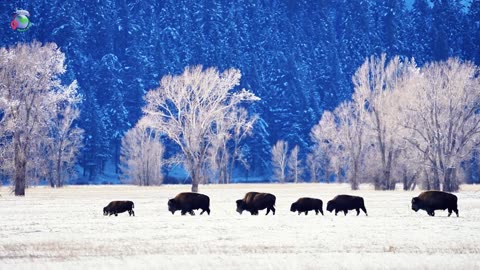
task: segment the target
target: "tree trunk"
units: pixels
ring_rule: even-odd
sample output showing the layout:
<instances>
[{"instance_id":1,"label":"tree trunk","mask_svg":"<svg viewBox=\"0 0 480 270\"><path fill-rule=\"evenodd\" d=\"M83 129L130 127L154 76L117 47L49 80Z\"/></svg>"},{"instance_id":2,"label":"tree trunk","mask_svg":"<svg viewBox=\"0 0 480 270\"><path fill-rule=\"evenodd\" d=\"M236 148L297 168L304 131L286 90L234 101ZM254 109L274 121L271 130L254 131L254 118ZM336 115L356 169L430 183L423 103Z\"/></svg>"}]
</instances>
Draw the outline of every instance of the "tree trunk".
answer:
<instances>
[{"instance_id":1,"label":"tree trunk","mask_svg":"<svg viewBox=\"0 0 480 270\"><path fill-rule=\"evenodd\" d=\"M438 171L439 170L435 167L434 166L433 175L433 180L432 189L435 190L440 190L440 177Z\"/></svg>"},{"instance_id":2,"label":"tree trunk","mask_svg":"<svg viewBox=\"0 0 480 270\"><path fill-rule=\"evenodd\" d=\"M458 191L459 187L456 176L456 168L447 168L446 172L444 176L443 191L450 192L454 192Z\"/></svg>"},{"instance_id":3,"label":"tree trunk","mask_svg":"<svg viewBox=\"0 0 480 270\"><path fill-rule=\"evenodd\" d=\"M194 182L193 178L192 181L192 186L191 191L197 193L199 189L199 186L197 182Z\"/></svg>"},{"instance_id":4,"label":"tree trunk","mask_svg":"<svg viewBox=\"0 0 480 270\"><path fill-rule=\"evenodd\" d=\"M405 191L409 190L408 180L408 176L407 175L406 170L404 170L403 175L403 190Z\"/></svg>"},{"instance_id":5,"label":"tree trunk","mask_svg":"<svg viewBox=\"0 0 480 270\"><path fill-rule=\"evenodd\" d=\"M61 187L64 185L61 182L61 147L59 147L59 150L57 154L58 154L57 158L56 169L56 185L57 187Z\"/></svg>"},{"instance_id":6,"label":"tree trunk","mask_svg":"<svg viewBox=\"0 0 480 270\"><path fill-rule=\"evenodd\" d=\"M200 164L195 164L195 162L191 162L193 163L191 175L192 185L191 191L196 193L199 189L199 185L201 176L202 175L201 168Z\"/></svg>"},{"instance_id":7,"label":"tree trunk","mask_svg":"<svg viewBox=\"0 0 480 270\"><path fill-rule=\"evenodd\" d=\"M351 189L354 190L358 190L359 188L359 186L357 178L358 166L357 162L356 161L354 165L354 170L352 178L350 182L351 182Z\"/></svg>"},{"instance_id":8,"label":"tree trunk","mask_svg":"<svg viewBox=\"0 0 480 270\"><path fill-rule=\"evenodd\" d=\"M26 178L26 170L27 162L24 154L19 143L19 135L15 134L14 150L15 152L14 164L15 168L14 171L14 175L15 191L14 189L15 196L25 196Z\"/></svg>"},{"instance_id":9,"label":"tree trunk","mask_svg":"<svg viewBox=\"0 0 480 270\"><path fill-rule=\"evenodd\" d=\"M425 168L424 172L425 174L424 189L429 190L431 189L431 186L430 175Z\"/></svg>"}]
</instances>

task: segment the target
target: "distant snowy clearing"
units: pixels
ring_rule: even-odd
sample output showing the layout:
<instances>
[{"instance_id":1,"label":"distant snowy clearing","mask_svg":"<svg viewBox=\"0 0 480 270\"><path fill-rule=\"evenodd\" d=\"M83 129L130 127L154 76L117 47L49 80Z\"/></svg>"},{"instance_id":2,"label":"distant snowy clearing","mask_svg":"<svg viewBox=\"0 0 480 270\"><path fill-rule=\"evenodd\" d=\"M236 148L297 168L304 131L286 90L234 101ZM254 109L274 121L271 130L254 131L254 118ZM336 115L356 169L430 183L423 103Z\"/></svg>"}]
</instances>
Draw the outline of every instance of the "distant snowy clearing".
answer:
<instances>
[{"instance_id":1,"label":"distant snowy clearing","mask_svg":"<svg viewBox=\"0 0 480 270\"><path fill-rule=\"evenodd\" d=\"M460 217L447 217L447 211L436 211L436 217L429 217L425 211L414 212L410 208L410 200L421 192L387 191L374 191L363 185L359 191L351 191L346 184L231 184L200 186L200 192L210 196L212 215L181 216L178 211L173 215L167 211L167 201L181 191L189 191L190 187L182 185L153 187L121 186L72 186L61 189L42 187L28 189L26 198L13 197L7 187L0 187L0 269L243 269L446 269L480 269L480 186L462 186L462 191L458 193ZM270 192L277 196L276 216L266 215L262 210L258 216L251 216L247 211L240 215L236 212L235 200L240 199L248 191ZM342 193L363 196L369 216L351 211L345 217L341 212L337 216L325 210L327 201ZM312 212L307 216L289 212L290 204L300 197L316 197L323 200L325 216L317 215ZM106 217L101 210L112 200L133 200L136 217L129 217L127 213Z\"/></svg>"}]
</instances>

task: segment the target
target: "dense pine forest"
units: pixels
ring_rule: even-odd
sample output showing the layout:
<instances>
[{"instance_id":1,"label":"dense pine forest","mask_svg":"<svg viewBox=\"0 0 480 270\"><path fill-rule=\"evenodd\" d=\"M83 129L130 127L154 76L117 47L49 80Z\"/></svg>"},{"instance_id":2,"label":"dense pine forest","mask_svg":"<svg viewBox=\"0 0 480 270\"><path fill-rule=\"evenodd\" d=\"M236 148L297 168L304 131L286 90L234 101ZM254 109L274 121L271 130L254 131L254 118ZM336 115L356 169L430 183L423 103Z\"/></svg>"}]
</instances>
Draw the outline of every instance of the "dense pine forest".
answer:
<instances>
[{"instance_id":1,"label":"dense pine forest","mask_svg":"<svg viewBox=\"0 0 480 270\"><path fill-rule=\"evenodd\" d=\"M402 58L414 58L418 66L433 61L442 61L454 56L480 65L480 0L474 0L469 3L457 0L416 0L410 3L400 0L355 1L345 0L277 0L265 1L251 0L225 1L189 0L135 1L120 0L86 1L31 0L27 1L1 1L0 6L2 17L0 47L12 46L20 42L55 42L66 56L66 72L61 80L70 83L77 79L79 93L83 98L77 125L84 130L83 147L77 161L79 170L90 181L94 181L97 175L104 173L107 162L119 166L121 143L125 132L134 126L141 117L145 92L159 86L160 79L167 74L180 74L186 66L197 65L216 67L222 71L232 67L242 72L240 88L246 88L261 99L248 107L250 113L258 115L252 135L245 140L243 153L249 165L248 172L238 163L238 176L270 179L272 146L281 139L293 146L299 145L299 156L304 158L313 144L310 133L325 111L335 109L342 101L351 99L353 91L352 77L368 56L386 54L389 59L397 54ZM30 11L33 27L22 33L12 31L8 24L16 7ZM478 183L477 162L473 156L469 169L469 181ZM174 155L167 152L166 157Z\"/></svg>"}]
</instances>

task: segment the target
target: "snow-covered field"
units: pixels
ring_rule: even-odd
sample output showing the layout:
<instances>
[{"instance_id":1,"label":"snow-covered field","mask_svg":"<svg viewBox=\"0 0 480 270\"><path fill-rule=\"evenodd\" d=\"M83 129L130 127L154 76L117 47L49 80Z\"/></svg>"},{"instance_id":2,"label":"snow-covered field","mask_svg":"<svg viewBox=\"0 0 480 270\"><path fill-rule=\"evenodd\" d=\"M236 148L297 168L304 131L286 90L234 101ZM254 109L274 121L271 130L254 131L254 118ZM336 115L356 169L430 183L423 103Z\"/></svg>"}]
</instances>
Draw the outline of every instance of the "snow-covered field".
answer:
<instances>
[{"instance_id":1,"label":"snow-covered field","mask_svg":"<svg viewBox=\"0 0 480 270\"><path fill-rule=\"evenodd\" d=\"M234 184L200 186L200 192L210 195L212 215L181 216L178 212L174 215L167 211L167 200L182 191L189 191L189 186L138 187L134 186L72 186L56 190L45 187L28 189L26 198L17 198L10 194L7 187L0 187L0 269L237 269L437 269L480 269L480 186L462 186L462 191L458 193L460 217L447 217L447 211L437 211L435 217L429 217L424 211L414 212L410 209L410 200L420 192L386 192L374 191L363 185L361 191L351 192L347 185L327 184ZM353 211L345 217L340 212L338 216L325 211L325 216L317 216L311 211L307 217L289 212L290 204L301 196L319 197L325 203L339 193L355 194L364 197L369 216L362 214L357 217ZM235 210L235 200L242 198L247 191L262 191L276 194L276 216L267 215L252 216L247 212L240 216ZM102 216L102 209L110 200L134 200L136 217L129 217L127 213L108 217Z\"/></svg>"}]
</instances>

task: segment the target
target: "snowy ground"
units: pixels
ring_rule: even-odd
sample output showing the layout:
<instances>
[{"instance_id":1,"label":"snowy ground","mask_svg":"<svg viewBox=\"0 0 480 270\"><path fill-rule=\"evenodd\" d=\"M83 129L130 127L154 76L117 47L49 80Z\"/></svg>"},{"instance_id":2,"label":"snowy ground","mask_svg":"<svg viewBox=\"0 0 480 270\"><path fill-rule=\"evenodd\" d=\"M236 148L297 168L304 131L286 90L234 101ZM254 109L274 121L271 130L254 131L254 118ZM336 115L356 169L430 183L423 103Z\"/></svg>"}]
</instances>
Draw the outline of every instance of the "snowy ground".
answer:
<instances>
[{"instance_id":1,"label":"snowy ground","mask_svg":"<svg viewBox=\"0 0 480 270\"><path fill-rule=\"evenodd\" d=\"M236 269L446 269L480 269L480 186L463 186L462 191L458 193L460 216L447 218L447 211L437 211L435 217L430 217L423 211L416 213L410 210L410 199L420 192L385 192L373 191L366 187L354 193L346 185L330 184L259 184L254 184L200 186L201 193L210 195L212 215L180 216L178 212L173 216L167 210L167 200L182 191L189 191L189 186L165 186L149 188L130 186L73 186L57 190L44 187L28 189L26 198L17 198L11 195L6 187L0 187L0 269ZM290 204L302 195L321 198L325 203L340 192L364 196L369 216L361 215L357 217L352 211L346 216L337 216L325 211L325 216L315 216L312 212L306 217L289 212ZM264 216L265 211L261 211L259 216L251 216L248 212L241 215L235 212L235 200L243 197L244 193L252 190L271 192L277 196L276 216ZM101 210L110 200L134 200L136 217L130 217L125 213L118 216L104 217Z\"/></svg>"}]
</instances>

